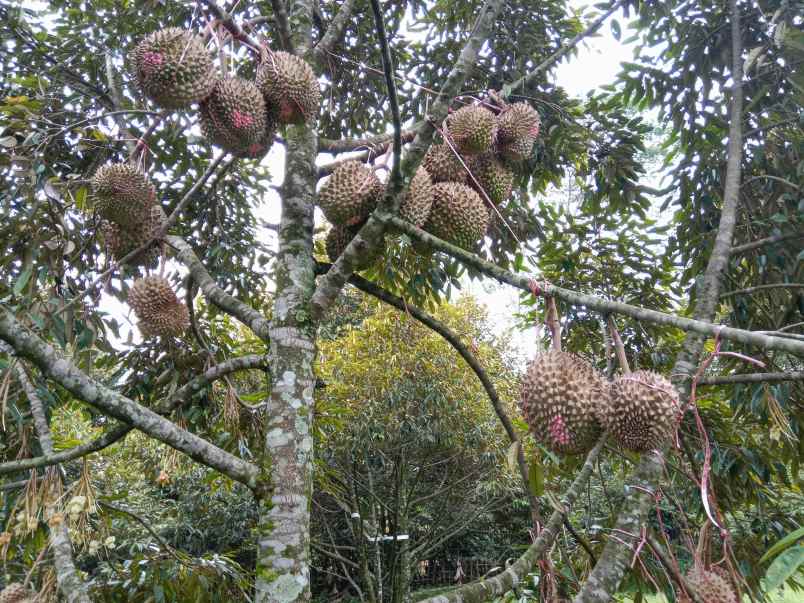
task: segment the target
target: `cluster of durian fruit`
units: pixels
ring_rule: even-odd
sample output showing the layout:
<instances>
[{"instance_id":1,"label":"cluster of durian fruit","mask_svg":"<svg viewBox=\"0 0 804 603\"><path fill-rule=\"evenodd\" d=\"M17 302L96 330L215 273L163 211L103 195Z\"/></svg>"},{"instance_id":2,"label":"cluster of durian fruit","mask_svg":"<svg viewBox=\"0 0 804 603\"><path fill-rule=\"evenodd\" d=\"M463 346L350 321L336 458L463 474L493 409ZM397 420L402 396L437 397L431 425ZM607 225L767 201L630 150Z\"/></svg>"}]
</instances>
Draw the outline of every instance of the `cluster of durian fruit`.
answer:
<instances>
[{"instance_id":1,"label":"cluster of durian fruit","mask_svg":"<svg viewBox=\"0 0 804 603\"><path fill-rule=\"evenodd\" d=\"M281 124L303 123L316 116L321 99L318 83L312 69L305 61L288 53L263 49L254 82L242 78L218 74L211 54L201 36L179 28L168 28L148 35L129 53L129 60L137 83L145 97L161 108L172 110L187 109L198 103L200 128L210 142L239 157L259 158L267 153ZM147 175L132 163L116 163L101 167L94 175L91 182L97 211L103 220L100 231L110 254L118 260L153 240L165 223L167 217L157 199L156 189ZM161 276L147 276L135 281L129 292L128 301L139 320L138 326L144 338L180 336L189 326L188 306L179 301L168 280ZM159 260L159 248L154 244L130 260L129 265L153 268Z\"/></svg>"},{"instance_id":2,"label":"cluster of durian fruit","mask_svg":"<svg viewBox=\"0 0 804 603\"><path fill-rule=\"evenodd\" d=\"M21 583L10 583L0 593L0 603L32 603L35 599L36 593L28 589Z\"/></svg>"},{"instance_id":3,"label":"cluster of durian fruit","mask_svg":"<svg viewBox=\"0 0 804 603\"><path fill-rule=\"evenodd\" d=\"M552 350L538 356L530 363L522 384L520 399L520 407L527 424L537 440L556 453L565 454L577 454L589 452L605 429L621 447L634 452L644 452L660 448L674 433L682 414L677 394L669 380L654 372L641 370L620 375L611 382L587 361L571 353Z\"/></svg>"},{"instance_id":4,"label":"cluster of durian fruit","mask_svg":"<svg viewBox=\"0 0 804 603\"><path fill-rule=\"evenodd\" d=\"M492 218L493 208L506 202L513 192L516 165L529 157L539 132L541 122L538 112L525 102L494 107L498 114L483 104L467 105L450 114L445 123L442 142L430 146L399 207L399 217L433 235L467 250L475 250L485 235ZM328 221L333 225L326 238L326 249L331 262L337 259L383 197L385 187L372 168L351 159L338 165L319 191L318 203ZM381 247L376 252L361 258L358 269L371 265L382 251ZM413 249L427 253L427 249L417 244Z\"/></svg>"},{"instance_id":5,"label":"cluster of durian fruit","mask_svg":"<svg viewBox=\"0 0 804 603\"><path fill-rule=\"evenodd\" d=\"M686 575L688 583L705 603L739 603L739 599L732 586L727 572L718 567L714 566L707 570L697 563ZM677 599L679 603L692 603L692 599L682 592Z\"/></svg>"}]
</instances>

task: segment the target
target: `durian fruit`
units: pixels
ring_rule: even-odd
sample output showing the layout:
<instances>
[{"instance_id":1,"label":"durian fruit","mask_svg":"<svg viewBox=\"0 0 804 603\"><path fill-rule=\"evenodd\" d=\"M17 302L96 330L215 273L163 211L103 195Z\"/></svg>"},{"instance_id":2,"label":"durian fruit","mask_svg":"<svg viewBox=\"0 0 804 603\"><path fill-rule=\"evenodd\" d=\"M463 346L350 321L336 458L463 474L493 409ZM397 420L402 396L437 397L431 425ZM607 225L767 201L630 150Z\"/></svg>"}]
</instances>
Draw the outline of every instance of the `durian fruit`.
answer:
<instances>
[{"instance_id":1,"label":"durian fruit","mask_svg":"<svg viewBox=\"0 0 804 603\"><path fill-rule=\"evenodd\" d=\"M101 225L101 234L110 254L118 261L156 236L166 220L166 216L160 205L153 205L142 220L127 227L122 227L112 222L104 221ZM138 266L155 267L160 255L158 246L155 244L139 253L126 263L130 266Z\"/></svg>"},{"instance_id":2,"label":"durian fruit","mask_svg":"<svg viewBox=\"0 0 804 603\"><path fill-rule=\"evenodd\" d=\"M433 187L433 204L428 219L423 228L428 232L448 242L468 250L475 249L485 234L489 223L489 213L478 193L467 185L450 182L436 183Z\"/></svg>"},{"instance_id":3,"label":"durian fruit","mask_svg":"<svg viewBox=\"0 0 804 603\"><path fill-rule=\"evenodd\" d=\"M445 182L454 182L465 183L467 178L467 172L451 148L446 144L432 144L428 150L421 164L427 171L430 175L434 183Z\"/></svg>"},{"instance_id":4,"label":"durian fruit","mask_svg":"<svg viewBox=\"0 0 804 603\"><path fill-rule=\"evenodd\" d=\"M658 448L672 436L681 416L677 393L670 382L659 374L649 371L641 370L619 376L611 385L611 394L606 407L601 410L602 421L613 437L622 447L637 452L644 452Z\"/></svg>"},{"instance_id":5,"label":"durian fruit","mask_svg":"<svg viewBox=\"0 0 804 603\"><path fill-rule=\"evenodd\" d=\"M459 152L463 155L471 155L484 153L490 149L494 140L496 124L496 116L489 110L479 105L472 105L463 107L450 115L447 120L447 129Z\"/></svg>"},{"instance_id":6,"label":"durian fruit","mask_svg":"<svg viewBox=\"0 0 804 603\"><path fill-rule=\"evenodd\" d=\"M337 260L360 229L362 225L358 225L351 227L336 226L331 228L327 234L325 242L325 246L328 258L333 263ZM362 253L355 268L357 271L363 270L371 266L384 252L384 241L370 253Z\"/></svg>"},{"instance_id":7,"label":"durian fruit","mask_svg":"<svg viewBox=\"0 0 804 603\"><path fill-rule=\"evenodd\" d=\"M28 601L30 597L33 597L34 593L26 588L20 583L9 583L0 593L0 603L22 603Z\"/></svg>"},{"instance_id":8,"label":"durian fruit","mask_svg":"<svg viewBox=\"0 0 804 603\"><path fill-rule=\"evenodd\" d=\"M359 162L354 160L344 162L337 167L319 191L318 202L325 216L332 224L342 226L352 226L363 222L375 208L383 190L383 186L373 170Z\"/></svg>"},{"instance_id":9,"label":"durian fruit","mask_svg":"<svg viewBox=\"0 0 804 603\"><path fill-rule=\"evenodd\" d=\"M267 125L265 101L260 91L254 83L238 77L227 77L219 80L212 93L200 105L200 124L203 134L214 144L238 156L253 157L258 155L263 149Z\"/></svg>"},{"instance_id":10,"label":"durian fruit","mask_svg":"<svg viewBox=\"0 0 804 603\"><path fill-rule=\"evenodd\" d=\"M601 434L601 428L598 416L601 403L605 404L609 391L607 383L602 375L590 364L576 355L560 351L552 350L538 356L530 363L522 384L520 400L520 407L526 421L535 437L554 452L564 454L576 454L586 452L592 448Z\"/></svg>"},{"instance_id":11,"label":"durian fruit","mask_svg":"<svg viewBox=\"0 0 804 603\"><path fill-rule=\"evenodd\" d=\"M739 603L739 600L728 580L715 572L705 570L701 567L694 567L687 575L687 579L690 585L699 595L701 599L707 603ZM689 601L689 597L685 599Z\"/></svg>"},{"instance_id":12,"label":"durian fruit","mask_svg":"<svg viewBox=\"0 0 804 603\"><path fill-rule=\"evenodd\" d=\"M532 149L540 130L541 120L538 112L525 102L519 102L511 105L498 115L496 121L496 131L499 154L503 157L517 161L526 159L531 156Z\"/></svg>"},{"instance_id":13,"label":"durian fruit","mask_svg":"<svg viewBox=\"0 0 804 603\"><path fill-rule=\"evenodd\" d=\"M404 197L401 202L399 210L399 217L420 228L424 225L428 218L432 207L434 195L433 183L430 175L424 167L420 166L412 178L408 189Z\"/></svg>"},{"instance_id":14,"label":"durian fruit","mask_svg":"<svg viewBox=\"0 0 804 603\"><path fill-rule=\"evenodd\" d=\"M147 276L134 282L129 292L128 301L139 321L138 326L144 338L149 338L157 336L181 336L189 326L189 312L187 306L179 301L168 280L159 276Z\"/></svg>"},{"instance_id":15,"label":"durian fruit","mask_svg":"<svg viewBox=\"0 0 804 603\"><path fill-rule=\"evenodd\" d=\"M106 164L96 171L91 180L92 189L96 202L97 211L102 217L119 225L127 227L137 223L142 220L150 209L156 202L156 190L149 178L134 165L127 163Z\"/></svg>"},{"instance_id":16,"label":"durian fruit","mask_svg":"<svg viewBox=\"0 0 804 603\"><path fill-rule=\"evenodd\" d=\"M267 102L277 108L278 122L285 124L301 124L316 117L321 101L321 94L317 79L310 65L301 58L283 51L270 51L264 54L256 74L256 82Z\"/></svg>"},{"instance_id":17,"label":"durian fruit","mask_svg":"<svg viewBox=\"0 0 804 603\"><path fill-rule=\"evenodd\" d=\"M513 188L515 175L508 167L491 154L485 154L478 157L471 166L473 174L477 183L481 186L488 196L492 203L499 205L505 202L511 195ZM470 183L474 186L474 182Z\"/></svg>"},{"instance_id":18,"label":"durian fruit","mask_svg":"<svg viewBox=\"0 0 804 603\"><path fill-rule=\"evenodd\" d=\"M180 28L171 27L148 35L130 52L130 58L137 81L144 94L159 106L168 109L178 109L187 108L193 103L203 101L212 91L216 82L212 57L201 37Z\"/></svg>"}]
</instances>

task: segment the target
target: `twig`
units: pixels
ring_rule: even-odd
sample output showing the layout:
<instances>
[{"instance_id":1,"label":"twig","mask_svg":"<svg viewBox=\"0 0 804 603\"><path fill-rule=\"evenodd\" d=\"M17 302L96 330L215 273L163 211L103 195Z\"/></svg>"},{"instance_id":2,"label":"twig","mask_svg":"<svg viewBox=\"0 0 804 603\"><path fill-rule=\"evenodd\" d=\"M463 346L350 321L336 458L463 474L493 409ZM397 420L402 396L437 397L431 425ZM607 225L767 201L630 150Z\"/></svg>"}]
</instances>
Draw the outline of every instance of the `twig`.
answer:
<instances>
[{"instance_id":1,"label":"twig","mask_svg":"<svg viewBox=\"0 0 804 603\"><path fill-rule=\"evenodd\" d=\"M720 298L723 299L740 295L749 295L756 292L773 289L792 289L790 290L804 289L804 283L770 283L772 284L757 285L757 286L731 291L721 294Z\"/></svg>"},{"instance_id":2,"label":"twig","mask_svg":"<svg viewBox=\"0 0 804 603\"><path fill-rule=\"evenodd\" d=\"M609 315L608 319L608 323L620 367L623 375L628 375L631 371L625 351L624 345L619 332L616 326L616 323L613 316Z\"/></svg>"},{"instance_id":3,"label":"twig","mask_svg":"<svg viewBox=\"0 0 804 603\"><path fill-rule=\"evenodd\" d=\"M804 380L804 371L793 371L789 372L753 373L703 377L698 380L698 385L717 385L747 383L776 383L788 381L797 381Z\"/></svg>"}]
</instances>

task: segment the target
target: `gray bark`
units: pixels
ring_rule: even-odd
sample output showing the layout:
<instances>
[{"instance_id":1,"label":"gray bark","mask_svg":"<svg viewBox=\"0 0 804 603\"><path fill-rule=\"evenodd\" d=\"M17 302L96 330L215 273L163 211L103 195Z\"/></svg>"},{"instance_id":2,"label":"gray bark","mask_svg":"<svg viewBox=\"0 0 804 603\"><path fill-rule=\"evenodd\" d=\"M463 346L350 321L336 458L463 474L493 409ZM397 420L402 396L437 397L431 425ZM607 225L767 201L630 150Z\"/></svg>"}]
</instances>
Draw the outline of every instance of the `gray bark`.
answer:
<instances>
[{"instance_id":1,"label":"gray bark","mask_svg":"<svg viewBox=\"0 0 804 603\"><path fill-rule=\"evenodd\" d=\"M63 514L59 515L61 508L49 498L46 510L46 515L52 518L49 522L49 541L53 555L57 582L59 590L69 603L90 603L86 588L77 571L73 560L72 549L68 528L63 518ZM20 362L16 367L17 376L29 400L32 416L40 445L45 455L54 455L54 447L52 437L43 403ZM61 516L62 520L55 520L55 516Z\"/></svg>"}]
</instances>

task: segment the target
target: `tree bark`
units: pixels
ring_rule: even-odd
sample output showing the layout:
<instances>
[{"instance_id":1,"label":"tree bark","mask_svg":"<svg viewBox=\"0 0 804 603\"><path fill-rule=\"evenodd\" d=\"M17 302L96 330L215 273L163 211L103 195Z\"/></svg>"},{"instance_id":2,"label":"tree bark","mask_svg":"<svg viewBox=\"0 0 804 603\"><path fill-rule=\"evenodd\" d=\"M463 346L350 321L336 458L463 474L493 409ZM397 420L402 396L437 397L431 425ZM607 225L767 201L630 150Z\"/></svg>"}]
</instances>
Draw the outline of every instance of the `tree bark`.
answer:
<instances>
[{"instance_id":1,"label":"tree bark","mask_svg":"<svg viewBox=\"0 0 804 603\"><path fill-rule=\"evenodd\" d=\"M48 521L50 546L53 553L57 584L60 591L68 603L90 603L86 588L77 571L73 560L72 547L67 526L60 508L55 500L49 499L46 505L46 516L52 518ZM16 366L17 376L29 400L34 424L42 451L46 455L54 455L54 449L52 437L43 403L21 363ZM59 482L61 477L57 473Z\"/></svg>"}]
</instances>

